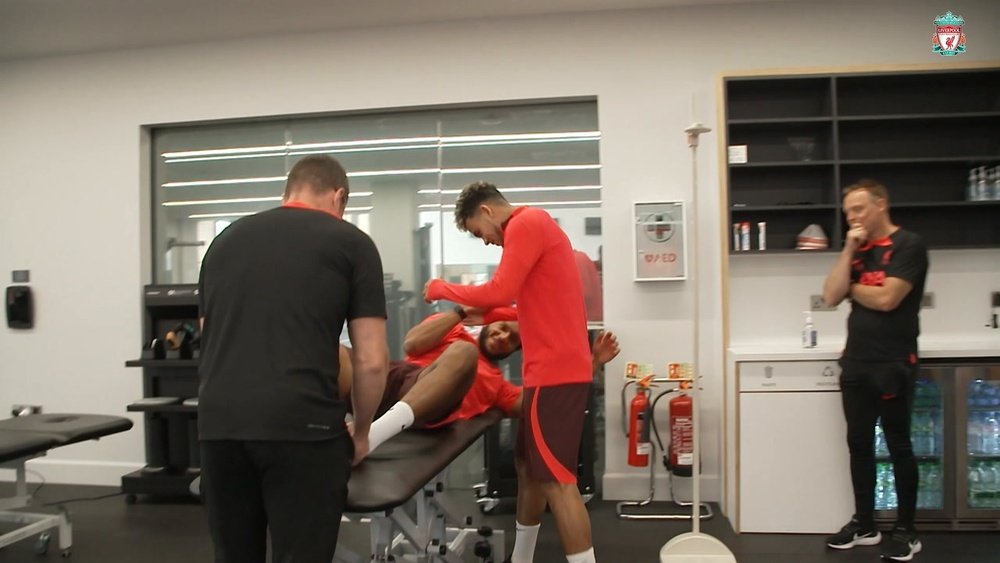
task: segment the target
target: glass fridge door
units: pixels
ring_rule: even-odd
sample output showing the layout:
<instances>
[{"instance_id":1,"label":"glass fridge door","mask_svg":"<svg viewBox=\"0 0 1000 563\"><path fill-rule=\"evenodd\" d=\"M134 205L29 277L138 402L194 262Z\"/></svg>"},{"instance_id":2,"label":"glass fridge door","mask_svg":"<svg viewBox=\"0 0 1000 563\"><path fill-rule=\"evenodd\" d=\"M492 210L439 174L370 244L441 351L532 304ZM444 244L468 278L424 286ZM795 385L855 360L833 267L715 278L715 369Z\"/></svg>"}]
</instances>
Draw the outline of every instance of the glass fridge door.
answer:
<instances>
[{"instance_id":1,"label":"glass fridge door","mask_svg":"<svg viewBox=\"0 0 1000 563\"><path fill-rule=\"evenodd\" d=\"M958 435L959 443L966 445L959 452L957 488L957 516L961 518L976 518L995 519L1000 517L1000 365L972 366L958 368L958 381L963 400L959 402L960 413Z\"/></svg>"},{"instance_id":2,"label":"glass fridge door","mask_svg":"<svg viewBox=\"0 0 1000 563\"><path fill-rule=\"evenodd\" d=\"M944 429L948 421L945 405L951 403L945 398L950 392L950 382L953 378L954 367L927 366L922 368L915 388L911 424L911 442L917 462L919 483L917 502L917 520L939 520L946 516L946 501L945 494L951 464L946 463L951 445L945 443L944 437L951 434ZM882 428L880 422L876 428L876 482L875 499L877 518L881 520L894 520L897 499L893 469Z\"/></svg>"}]
</instances>

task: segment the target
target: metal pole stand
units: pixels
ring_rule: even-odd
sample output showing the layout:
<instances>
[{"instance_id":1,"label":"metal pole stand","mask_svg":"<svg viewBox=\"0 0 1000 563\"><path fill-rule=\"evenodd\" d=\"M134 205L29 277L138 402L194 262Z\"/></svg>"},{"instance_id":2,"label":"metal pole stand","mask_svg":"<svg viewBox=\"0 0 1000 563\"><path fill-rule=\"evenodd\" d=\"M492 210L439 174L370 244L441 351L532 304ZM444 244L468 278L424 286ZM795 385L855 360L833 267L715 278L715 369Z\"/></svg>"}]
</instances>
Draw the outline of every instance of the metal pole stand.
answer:
<instances>
[{"instance_id":1,"label":"metal pole stand","mask_svg":"<svg viewBox=\"0 0 1000 563\"><path fill-rule=\"evenodd\" d=\"M690 237L694 259L691 269L693 304L694 344L694 368L692 372L693 383L691 387L692 398L694 402L693 431L693 458L695 462L693 469L693 501L692 514L700 505L700 474L699 451L700 403L696 394L700 388L699 335L700 324L699 313L699 295L698 286L700 280L697 274L699 253L696 224L697 212L697 148L700 135L712 130L696 121L685 130L689 147L692 152L692 212L689 220L695 224ZM692 516L692 532L681 534L673 538L662 547L659 553L661 563L736 563L736 558L728 548L721 541L700 531L700 518Z\"/></svg>"}]
</instances>

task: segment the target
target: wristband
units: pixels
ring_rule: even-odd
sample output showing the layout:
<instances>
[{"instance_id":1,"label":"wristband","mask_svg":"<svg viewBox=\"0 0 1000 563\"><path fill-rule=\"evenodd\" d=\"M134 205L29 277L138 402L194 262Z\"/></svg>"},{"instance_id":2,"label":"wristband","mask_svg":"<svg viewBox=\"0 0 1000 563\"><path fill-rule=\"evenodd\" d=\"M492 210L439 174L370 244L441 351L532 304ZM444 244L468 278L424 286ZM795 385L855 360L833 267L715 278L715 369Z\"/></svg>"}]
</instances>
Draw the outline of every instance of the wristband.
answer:
<instances>
[{"instance_id":1,"label":"wristband","mask_svg":"<svg viewBox=\"0 0 1000 563\"><path fill-rule=\"evenodd\" d=\"M456 305L453 310L457 314L461 320L465 320L468 316L468 315L462 305Z\"/></svg>"}]
</instances>

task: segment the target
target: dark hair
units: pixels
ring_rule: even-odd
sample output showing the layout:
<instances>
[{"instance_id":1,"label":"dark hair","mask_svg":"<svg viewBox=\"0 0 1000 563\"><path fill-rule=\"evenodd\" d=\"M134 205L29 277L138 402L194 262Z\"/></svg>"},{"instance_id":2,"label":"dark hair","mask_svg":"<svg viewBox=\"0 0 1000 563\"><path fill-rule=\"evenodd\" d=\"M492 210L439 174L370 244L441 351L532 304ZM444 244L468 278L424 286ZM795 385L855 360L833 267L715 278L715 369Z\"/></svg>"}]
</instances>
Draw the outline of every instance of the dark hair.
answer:
<instances>
[{"instance_id":1,"label":"dark hair","mask_svg":"<svg viewBox=\"0 0 1000 563\"><path fill-rule=\"evenodd\" d=\"M324 155L311 155L298 160L288 175L284 194L286 198L293 193L305 188L311 189L314 193L321 194L341 188L345 189L345 195L349 193L349 188L347 174L342 165L332 157Z\"/></svg>"},{"instance_id":2,"label":"dark hair","mask_svg":"<svg viewBox=\"0 0 1000 563\"><path fill-rule=\"evenodd\" d=\"M486 349L487 329L489 325L485 325L480 332L477 345L481 354L492 364L496 364L500 361L508 357L521 348L520 343L509 352L504 354L498 354L492 353Z\"/></svg>"},{"instance_id":3,"label":"dark hair","mask_svg":"<svg viewBox=\"0 0 1000 563\"><path fill-rule=\"evenodd\" d=\"M885 186L875 180L867 179L862 179L844 188L841 195L845 197L849 194L855 191L862 190L866 190L874 199L883 199L887 201L889 200L888 191Z\"/></svg>"},{"instance_id":4,"label":"dark hair","mask_svg":"<svg viewBox=\"0 0 1000 563\"><path fill-rule=\"evenodd\" d=\"M503 196L496 186L490 183L480 181L469 185L463 189L456 201L455 208L455 218L456 226L462 231L466 231L466 221L474 216L482 204L490 202L507 202L506 198Z\"/></svg>"}]
</instances>

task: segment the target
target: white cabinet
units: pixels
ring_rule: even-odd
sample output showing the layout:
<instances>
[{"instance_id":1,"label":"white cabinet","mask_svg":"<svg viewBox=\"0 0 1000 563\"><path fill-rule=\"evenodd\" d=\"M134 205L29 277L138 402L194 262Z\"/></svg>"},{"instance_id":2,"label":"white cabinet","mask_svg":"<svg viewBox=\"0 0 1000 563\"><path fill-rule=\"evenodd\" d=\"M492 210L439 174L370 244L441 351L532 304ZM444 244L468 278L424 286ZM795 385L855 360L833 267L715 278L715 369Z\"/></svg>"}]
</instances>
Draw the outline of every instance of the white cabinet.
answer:
<instances>
[{"instance_id":1,"label":"white cabinet","mask_svg":"<svg viewBox=\"0 0 1000 563\"><path fill-rule=\"evenodd\" d=\"M739 362L737 366L739 389L738 441L737 446L739 531L777 533L829 533L837 530L853 515L853 496L850 478L846 431L838 384L840 370L835 361L809 361Z\"/></svg>"}]
</instances>

